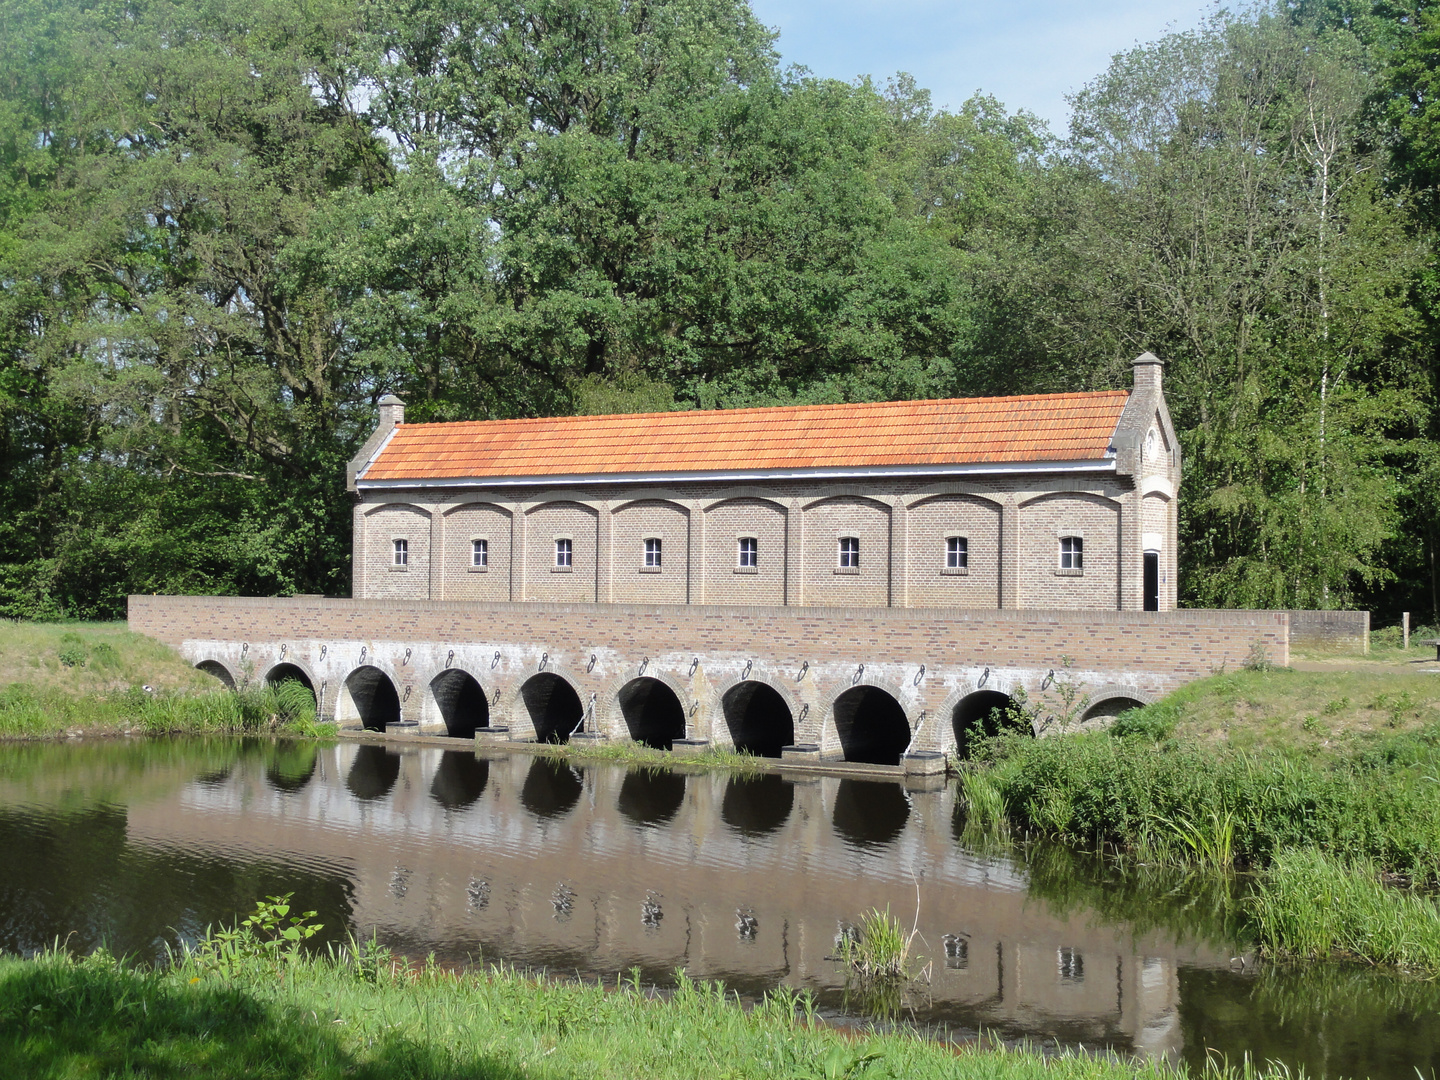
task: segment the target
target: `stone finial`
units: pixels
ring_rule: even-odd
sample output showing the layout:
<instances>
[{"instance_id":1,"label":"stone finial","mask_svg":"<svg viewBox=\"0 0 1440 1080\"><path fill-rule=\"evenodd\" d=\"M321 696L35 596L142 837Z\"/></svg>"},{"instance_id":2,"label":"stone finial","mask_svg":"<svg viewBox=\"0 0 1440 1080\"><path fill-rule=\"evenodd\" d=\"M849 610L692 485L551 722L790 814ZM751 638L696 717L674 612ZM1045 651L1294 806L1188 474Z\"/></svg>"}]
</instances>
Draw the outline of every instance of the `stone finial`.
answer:
<instances>
[{"instance_id":1,"label":"stone finial","mask_svg":"<svg viewBox=\"0 0 1440 1080\"><path fill-rule=\"evenodd\" d=\"M394 394L387 394L378 401L379 411L379 427L384 428L392 428L404 423L405 409L405 402Z\"/></svg>"},{"instance_id":2,"label":"stone finial","mask_svg":"<svg viewBox=\"0 0 1440 1080\"><path fill-rule=\"evenodd\" d=\"M1147 351L1143 353L1132 361L1133 378L1135 391L1150 390L1159 392L1162 388L1162 377L1164 361Z\"/></svg>"}]
</instances>

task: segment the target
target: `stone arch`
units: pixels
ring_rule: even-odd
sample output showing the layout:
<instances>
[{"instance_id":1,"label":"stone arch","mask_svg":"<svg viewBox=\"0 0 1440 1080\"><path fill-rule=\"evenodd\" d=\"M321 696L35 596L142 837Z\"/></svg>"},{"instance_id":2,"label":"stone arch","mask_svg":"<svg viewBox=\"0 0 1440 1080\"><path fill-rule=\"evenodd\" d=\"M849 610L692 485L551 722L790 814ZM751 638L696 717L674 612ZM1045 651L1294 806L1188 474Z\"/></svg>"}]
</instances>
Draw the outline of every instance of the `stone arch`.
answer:
<instances>
[{"instance_id":1,"label":"stone arch","mask_svg":"<svg viewBox=\"0 0 1440 1080\"><path fill-rule=\"evenodd\" d=\"M594 727L612 739L630 737L628 722L619 697L626 686L640 677L653 679L665 685L672 692L683 708L686 733L692 728L692 718L698 711L689 691L681 681L657 664L647 663L642 672L638 665L627 664L628 673L607 683L597 694L593 714ZM685 737L684 731L676 737Z\"/></svg>"},{"instance_id":2,"label":"stone arch","mask_svg":"<svg viewBox=\"0 0 1440 1080\"><path fill-rule=\"evenodd\" d=\"M305 664L292 660L284 660L276 663L267 669L262 679L266 685L275 686L287 681L299 681L318 697L319 682Z\"/></svg>"},{"instance_id":3,"label":"stone arch","mask_svg":"<svg viewBox=\"0 0 1440 1080\"><path fill-rule=\"evenodd\" d=\"M429 682L430 697L444 724L447 735L460 738L472 738L477 729L489 727L490 713L489 702L484 688L475 676L462 667L450 667L436 674Z\"/></svg>"},{"instance_id":4,"label":"stone arch","mask_svg":"<svg viewBox=\"0 0 1440 1080\"><path fill-rule=\"evenodd\" d=\"M391 501L366 508L363 512L365 517L370 517L385 511L402 511L411 512L428 519L433 516L433 512L424 506L416 503L401 501Z\"/></svg>"},{"instance_id":5,"label":"stone arch","mask_svg":"<svg viewBox=\"0 0 1440 1080\"><path fill-rule=\"evenodd\" d=\"M730 741L735 750L765 757L779 757L781 747L794 744L797 711L789 692L778 687L768 678L735 679L715 695L718 706L716 713L723 718Z\"/></svg>"},{"instance_id":6,"label":"stone arch","mask_svg":"<svg viewBox=\"0 0 1440 1080\"><path fill-rule=\"evenodd\" d=\"M825 503L839 499L855 499L872 504L888 513L893 511L896 499L876 495L875 491L859 485L839 485L832 488L827 488L824 494L800 502L801 512L807 512Z\"/></svg>"},{"instance_id":7,"label":"stone arch","mask_svg":"<svg viewBox=\"0 0 1440 1080\"><path fill-rule=\"evenodd\" d=\"M753 500L768 503L784 514L788 509L785 503L775 498L773 491L753 485L742 485L734 487L722 489L701 505L702 512L707 513L730 502L740 500Z\"/></svg>"},{"instance_id":8,"label":"stone arch","mask_svg":"<svg viewBox=\"0 0 1440 1080\"><path fill-rule=\"evenodd\" d=\"M862 681L848 688L835 698L831 710L831 719L844 761L897 766L912 737L912 730L906 711L896 694L872 681Z\"/></svg>"},{"instance_id":9,"label":"stone arch","mask_svg":"<svg viewBox=\"0 0 1440 1080\"><path fill-rule=\"evenodd\" d=\"M513 518L513 512L507 505L494 499L478 498L470 498L462 502L447 504L440 512L442 517L448 518L460 511L475 509L498 510L508 519Z\"/></svg>"},{"instance_id":10,"label":"stone arch","mask_svg":"<svg viewBox=\"0 0 1440 1080\"><path fill-rule=\"evenodd\" d=\"M201 660L194 665L196 669L205 673L217 679L228 689L236 689L237 681L234 673L225 662L214 658L207 658Z\"/></svg>"},{"instance_id":11,"label":"stone arch","mask_svg":"<svg viewBox=\"0 0 1440 1080\"><path fill-rule=\"evenodd\" d=\"M586 714L586 707L573 681L553 668L532 674L524 680L515 692L515 703L512 714L519 718L522 714L530 724L536 742L565 743L579 727Z\"/></svg>"},{"instance_id":12,"label":"stone arch","mask_svg":"<svg viewBox=\"0 0 1440 1080\"><path fill-rule=\"evenodd\" d=\"M660 504L674 508L684 514L688 520L691 513L691 507L674 493L658 491L651 493L643 492L629 493L624 499L615 501L610 504L610 513L614 515L638 505L651 504Z\"/></svg>"},{"instance_id":13,"label":"stone arch","mask_svg":"<svg viewBox=\"0 0 1440 1080\"><path fill-rule=\"evenodd\" d=\"M386 724L400 723L402 717L399 690L392 676L373 664L365 664L356 667L345 676L337 709L337 717L342 723L358 719L365 729L384 731Z\"/></svg>"},{"instance_id":14,"label":"stone arch","mask_svg":"<svg viewBox=\"0 0 1440 1080\"><path fill-rule=\"evenodd\" d=\"M901 498L900 503L907 511L939 498L959 496L969 497L998 508L1003 508L1005 501L1003 496L997 496L980 485L970 482L949 482L929 485L924 493L907 499Z\"/></svg>"},{"instance_id":15,"label":"stone arch","mask_svg":"<svg viewBox=\"0 0 1440 1080\"><path fill-rule=\"evenodd\" d=\"M615 699L630 738L635 742L658 749L671 750L674 741L685 737L687 717L683 701L670 682L652 675L643 675L630 679L618 690Z\"/></svg>"},{"instance_id":16,"label":"stone arch","mask_svg":"<svg viewBox=\"0 0 1440 1080\"><path fill-rule=\"evenodd\" d=\"M981 738L994 736L1012 726L1006 717L996 715L1012 707L1014 699L1010 694L998 688L990 687L975 690L961 697L949 707L950 730L955 742L956 755L963 759L970 757L974 750L974 744Z\"/></svg>"},{"instance_id":17,"label":"stone arch","mask_svg":"<svg viewBox=\"0 0 1440 1080\"><path fill-rule=\"evenodd\" d=\"M1137 687L1121 684L1107 684L1087 692L1089 700L1081 719L1085 721L1112 718L1129 709L1141 707L1153 703L1156 696Z\"/></svg>"}]
</instances>

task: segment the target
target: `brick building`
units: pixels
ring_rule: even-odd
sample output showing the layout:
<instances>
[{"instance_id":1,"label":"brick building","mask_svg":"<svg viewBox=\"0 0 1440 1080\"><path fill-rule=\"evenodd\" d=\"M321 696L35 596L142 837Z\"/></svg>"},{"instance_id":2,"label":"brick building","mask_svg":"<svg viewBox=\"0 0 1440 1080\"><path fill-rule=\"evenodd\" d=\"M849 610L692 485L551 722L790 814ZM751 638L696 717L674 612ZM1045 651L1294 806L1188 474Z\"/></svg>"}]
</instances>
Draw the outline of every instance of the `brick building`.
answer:
<instances>
[{"instance_id":1,"label":"brick building","mask_svg":"<svg viewBox=\"0 0 1440 1080\"><path fill-rule=\"evenodd\" d=\"M1162 392L1162 361L1147 353L1134 360L1134 390L1013 397L405 425L403 402L382 399L380 424L348 470L354 510L354 596L359 599L925 608L1169 610L1175 608L1178 448Z\"/></svg>"}]
</instances>

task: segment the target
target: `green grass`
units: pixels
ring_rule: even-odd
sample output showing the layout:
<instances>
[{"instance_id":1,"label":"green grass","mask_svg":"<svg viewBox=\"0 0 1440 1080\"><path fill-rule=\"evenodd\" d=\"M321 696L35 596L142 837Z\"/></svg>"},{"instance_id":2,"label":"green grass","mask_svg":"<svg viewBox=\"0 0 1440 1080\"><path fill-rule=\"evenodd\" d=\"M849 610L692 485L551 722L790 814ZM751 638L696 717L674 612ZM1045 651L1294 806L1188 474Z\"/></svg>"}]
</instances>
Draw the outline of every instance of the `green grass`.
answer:
<instances>
[{"instance_id":1,"label":"green grass","mask_svg":"<svg viewBox=\"0 0 1440 1080\"><path fill-rule=\"evenodd\" d=\"M1080 1055L937 1045L913 1033L839 1032L814 1021L806 999L783 989L748 1011L718 985L680 978L675 992L659 998L631 982L601 986L556 983L503 970L457 974L431 966L397 970L376 955L335 955L278 964L262 956L222 974L193 955L165 972L137 970L102 954L78 961L53 952L31 960L0 958L0 1075L43 1080L201 1075L218 1080L265 1078L452 1080L475 1078L551 1080L681 1080L819 1080L889 1076L1013 1080L1103 1080L1171 1074L1159 1067Z\"/></svg>"},{"instance_id":2,"label":"green grass","mask_svg":"<svg viewBox=\"0 0 1440 1080\"><path fill-rule=\"evenodd\" d=\"M129 631L125 623L72 622L44 623L0 620L0 687L18 684L43 694L55 693L81 697L98 695L147 684L161 691L207 690L217 685L213 677L198 671L168 645Z\"/></svg>"},{"instance_id":3,"label":"green grass","mask_svg":"<svg viewBox=\"0 0 1440 1080\"><path fill-rule=\"evenodd\" d=\"M1247 905L1251 926L1260 943L1274 955L1309 959L1346 955L1417 970L1440 971L1440 905L1434 897L1399 890L1382 882L1379 869L1371 862L1346 863L1311 848L1283 852L1276 857Z\"/></svg>"},{"instance_id":4,"label":"green grass","mask_svg":"<svg viewBox=\"0 0 1440 1080\"><path fill-rule=\"evenodd\" d=\"M582 760L670 769L692 766L700 768L720 768L742 772L761 772L770 763L753 755L715 747L707 747L697 754L683 756L631 742L618 742L592 743L587 741L582 743L552 744L539 744L540 754L562 760Z\"/></svg>"}]
</instances>

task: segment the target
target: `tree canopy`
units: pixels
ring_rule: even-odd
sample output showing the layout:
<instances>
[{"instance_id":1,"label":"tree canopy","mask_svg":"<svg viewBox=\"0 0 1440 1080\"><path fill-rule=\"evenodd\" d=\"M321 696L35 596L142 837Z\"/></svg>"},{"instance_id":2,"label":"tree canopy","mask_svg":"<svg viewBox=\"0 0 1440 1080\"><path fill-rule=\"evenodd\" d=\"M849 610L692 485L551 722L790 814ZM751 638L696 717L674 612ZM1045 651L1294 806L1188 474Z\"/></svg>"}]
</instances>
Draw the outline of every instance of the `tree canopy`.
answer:
<instances>
[{"instance_id":1,"label":"tree canopy","mask_svg":"<svg viewBox=\"0 0 1440 1080\"><path fill-rule=\"evenodd\" d=\"M1440 13L1433 5L1327 0L1261 5L1122 53L1074 98L1071 130L1060 134L984 95L942 111L911 78L843 83L779 66L774 38L742 0L62 0L0 0L0 613L28 617L117 615L128 592L347 593L350 517L342 466L371 428L378 397L398 392L421 420L1034 392L1126 386L1129 358L1147 349L1168 359L1167 390L1188 463L1182 499L1182 601L1190 604L1435 610L1439 540L1440 150L1433 83L1440 81Z\"/></svg>"}]
</instances>

